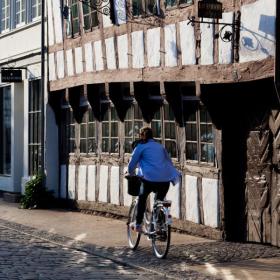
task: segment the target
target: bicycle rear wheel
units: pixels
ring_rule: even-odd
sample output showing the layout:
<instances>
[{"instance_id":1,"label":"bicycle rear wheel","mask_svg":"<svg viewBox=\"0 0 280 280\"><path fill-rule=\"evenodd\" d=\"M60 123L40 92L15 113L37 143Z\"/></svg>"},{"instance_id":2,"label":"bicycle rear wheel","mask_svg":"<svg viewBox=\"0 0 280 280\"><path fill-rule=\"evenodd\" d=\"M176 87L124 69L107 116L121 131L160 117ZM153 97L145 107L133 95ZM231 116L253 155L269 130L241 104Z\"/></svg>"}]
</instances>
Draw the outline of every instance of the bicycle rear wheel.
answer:
<instances>
[{"instance_id":1,"label":"bicycle rear wheel","mask_svg":"<svg viewBox=\"0 0 280 280\"><path fill-rule=\"evenodd\" d=\"M128 220L127 225L127 233L129 246L132 250L136 250L139 244L140 240L141 234L135 231L136 219L137 201L134 200L131 205L129 212Z\"/></svg>"},{"instance_id":2,"label":"bicycle rear wheel","mask_svg":"<svg viewBox=\"0 0 280 280\"><path fill-rule=\"evenodd\" d=\"M156 224L155 233L152 238L152 244L153 252L156 257L161 259L165 258L168 252L170 245L171 233L171 229L170 225L167 224L166 217L163 209L161 208L157 210L156 220Z\"/></svg>"}]
</instances>

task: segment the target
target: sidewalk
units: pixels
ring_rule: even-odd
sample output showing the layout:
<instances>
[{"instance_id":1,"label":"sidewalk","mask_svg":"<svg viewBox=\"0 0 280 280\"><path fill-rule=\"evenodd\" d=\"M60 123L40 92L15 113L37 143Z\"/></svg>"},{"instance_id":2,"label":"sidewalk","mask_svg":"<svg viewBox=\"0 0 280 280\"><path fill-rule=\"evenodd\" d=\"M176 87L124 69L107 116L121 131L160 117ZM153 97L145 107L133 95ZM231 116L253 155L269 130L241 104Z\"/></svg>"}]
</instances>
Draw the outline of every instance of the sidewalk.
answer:
<instances>
[{"instance_id":1,"label":"sidewalk","mask_svg":"<svg viewBox=\"0 0 280 280\"><path fill-rule=\"evenodd\" d=\"M141 238L139 250L133 252L127 248L126 231L126 221L107 218L99 216L88 215L77 212L62 210L28 210L18 209L18 204L9 203L5 202L0 199L0 225L40 237L56 243L82 248L87 248L93 252L103 254L125 263L150 270L165 274L172 277L184 279L219 279L234 280L232 279L265 280L280 279L280 249L274 247L255 244L246 244L214 241L203 238L180 234L172 232L171 248L166 260L158 260L153 256L150 243L145 238Z\"/></svg>"}]
</instances>

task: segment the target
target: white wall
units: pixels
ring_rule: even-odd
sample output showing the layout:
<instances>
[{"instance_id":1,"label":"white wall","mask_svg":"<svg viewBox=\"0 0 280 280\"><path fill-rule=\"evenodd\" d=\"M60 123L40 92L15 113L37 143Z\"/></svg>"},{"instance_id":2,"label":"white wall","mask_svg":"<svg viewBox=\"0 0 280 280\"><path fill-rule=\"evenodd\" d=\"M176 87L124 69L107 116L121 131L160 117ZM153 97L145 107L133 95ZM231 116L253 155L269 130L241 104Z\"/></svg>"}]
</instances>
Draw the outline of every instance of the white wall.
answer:
<instances>
[{"instance_id":1,"label":"white wall","mask_svg":"<svg viewBox=\"0 0 280 280\"><path fill-rule=\"evenodd\" d=\"M274 56L275 54L275 26L276 4L276 0L260 0L253 3L246 5L242 6L241 11L241 21L240 44L240 62L243 62L264 59L271 55Z\"/></svg>"},{"instance_id":2,"label":"white wall","mask_svg":"<svg viewBox=\"0 0 280 280\"><path fill-rule=\"evenodd\" d=\"M25 26L19 30L14 30L6 34L0 35L0 62L7 61L7 59L10 59L18 57L21 55L25 55L40 51L41 45L41 40L40 21L35 23L31 24Z\"/></svg>"}]
</instances>

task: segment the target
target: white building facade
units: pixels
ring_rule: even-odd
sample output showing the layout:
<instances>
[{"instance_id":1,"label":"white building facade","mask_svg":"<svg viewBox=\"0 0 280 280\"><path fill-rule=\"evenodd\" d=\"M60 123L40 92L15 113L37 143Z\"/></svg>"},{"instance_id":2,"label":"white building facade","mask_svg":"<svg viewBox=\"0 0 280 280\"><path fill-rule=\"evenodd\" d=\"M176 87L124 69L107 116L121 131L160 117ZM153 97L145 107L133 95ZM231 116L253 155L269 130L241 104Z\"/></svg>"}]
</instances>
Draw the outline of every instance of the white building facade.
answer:
<instances>
[{"instance_id":1,"label":"white building facade","mask_svg":"<svg viewBox=\"0 0 280 280\"><path fill-rule=\"evenodd\" d=\"M0 89L0 136L1 149L0 156L0 192L19 194L23 193L25 183L31 176L39 171L41 160L41 102L42 98L41 85L41 0L1 0L0 21L1 25L0 34L0 68L11 70L17 69L21 71L22 75L22 80L17 82L3 83L1 78ZM47 129L51 127L53 113L45 105L46 111ZM52 176L51 182L48 180L47 184L51 190L56 184L55 172ZM46 148L49 147L50 137L48 136L45 142ZM51 128L53 134L56 134L56 126ZM49 162L49 157L46 161L46 169L48 170ZM54 152L52 158L56 156ZM52 161L51 165L55 165Z\"/></svg>"}]
</instances>

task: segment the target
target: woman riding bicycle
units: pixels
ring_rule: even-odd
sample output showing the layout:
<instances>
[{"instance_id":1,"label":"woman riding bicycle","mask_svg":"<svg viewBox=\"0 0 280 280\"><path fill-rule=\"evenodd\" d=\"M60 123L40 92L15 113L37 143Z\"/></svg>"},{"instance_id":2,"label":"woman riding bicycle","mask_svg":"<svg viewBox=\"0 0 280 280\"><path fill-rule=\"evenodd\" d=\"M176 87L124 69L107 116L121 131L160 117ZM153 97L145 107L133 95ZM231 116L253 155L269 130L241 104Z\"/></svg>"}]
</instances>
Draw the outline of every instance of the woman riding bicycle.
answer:
<instances>
[{"instance_id":1,"label":"woman riding bicycle","mask_svg":"<svg viewBox=\"0 0 280 280\"><path fill-rule=\"evenodd\" d=\"M155 192L157 200L164 200L169 188L170 182L174 182L178 180L180 176L179 171L174 166L167 152L164 147L153 139L152 129L149 127L143 127L140 131L140 139L133 151L131 159L128 166L128 171L129 175L133 175L137 166L138 168L137 175L142 178L142 185L140 189L138 206L137 210L135 231L142 232L142 222L146 206L146 201L148 196L151 192Z\"/></svg>"}]
</instances>

